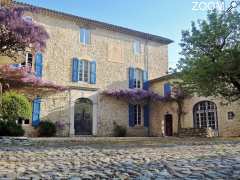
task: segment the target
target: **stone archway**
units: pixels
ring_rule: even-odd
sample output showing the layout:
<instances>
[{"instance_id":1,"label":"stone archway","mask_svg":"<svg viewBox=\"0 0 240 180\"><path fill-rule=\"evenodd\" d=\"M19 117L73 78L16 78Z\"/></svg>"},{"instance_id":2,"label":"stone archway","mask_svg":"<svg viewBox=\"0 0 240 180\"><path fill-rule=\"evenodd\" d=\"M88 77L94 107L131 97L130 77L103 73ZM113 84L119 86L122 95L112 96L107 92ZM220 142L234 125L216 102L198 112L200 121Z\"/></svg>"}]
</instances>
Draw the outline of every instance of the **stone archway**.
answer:
<instances>
[{"instance_id":1,"label":"stone archway","mask_svg":"<svg viewBox=\"0 0 240 180\"><path fill-rule=\"evenodd\" d=\"M91 100L86 98L80 98L76 100L74 106L74 123L75 135L92 135L93 114L93 104Z\"/></svg>"}]
</instances>

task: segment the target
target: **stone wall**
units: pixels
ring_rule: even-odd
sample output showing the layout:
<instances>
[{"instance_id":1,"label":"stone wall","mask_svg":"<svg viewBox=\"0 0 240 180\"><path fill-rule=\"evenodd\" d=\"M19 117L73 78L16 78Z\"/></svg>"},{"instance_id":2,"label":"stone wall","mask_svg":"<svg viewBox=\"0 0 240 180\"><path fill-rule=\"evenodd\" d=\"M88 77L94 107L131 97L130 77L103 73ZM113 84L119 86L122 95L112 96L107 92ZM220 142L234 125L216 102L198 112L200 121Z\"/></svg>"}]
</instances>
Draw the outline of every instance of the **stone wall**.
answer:
<instances>
[{"instance_id":1,"label":"stone wall","mask_svg":"<svg viewBox=\"0 0 240 180\"><path fill-rule=\"evenodd\" d=\"M27 14L32 16L34 21L44 26L49 34L50 38L47 43L47 47L43 54L43 78L54 82L61 85L69 86L75 89L74 92L78 91L78 93L74 93L70 95L66 92L65 94L57 94L43 98L41 110L41 116L42 120L49 119L54 122L59 121L63 121L70 126L70 130L65 130L60 134L74 134L73 119L72 121L74 100L82 97L82 90L76 90L79 88L85 88L85 93L89 94L92 88L98 89L97 94L98 98L96 102L98 108L94 115L96 117L97 129L94 135L111 135L113 128L113 122L117 121L120 125L128 126L128 108L127 104L113 99L105 98L100 99L100 92L105 89L122 88L128 88L128 68L132 66L143 69L148 69L150 79L156 78L166 73L168 67L167 50L167 45L153 42L121 33L119 33L75 22L69 19L65 19L59 16L42 14ZM97 67L97 75L96 84L92 85L85 83L75 83L71 81L72 73L72 58L74 57L91 61L96 59ZM91 43L87 45L80 44L80 27L88 27L91 31ZM141 43L141 55L134 55L133 50L133 43L137 38ZM69 105L69 97L71 100L71 105Z\"/></svg>"},{"instance_id":2,"label":"stone wall","mask_svg":"<svg viewBox=\"0 0 240 180\"><path fill-rule=\"evenodd\" d=\"M240 136L240 106L239 102L228 104L222 99L210 97L201 97L195 96L193 97L186 98L183 105L183 109L184 113L182 116L182 120L181 122L182 128L193 128L193 108L196 103L203 101L210 101L215 103L217 108L218 130L219 136ZM150 123L151 124L150 129L152 136L160 136L164 135L164 116L167 114L173 114L173 133L177 133L177 128L178 124L177 119L177 104L173 102L165 103L156 102L151 104ZM151 83L150 89L162 95L163 95L163 87L164 83L169 82L171 83L177 80L173 79L167 80L161 80ZM228 112L234 112L235 116L234 119L230 120L228 118Z\"/></svg>"}]
</instances>

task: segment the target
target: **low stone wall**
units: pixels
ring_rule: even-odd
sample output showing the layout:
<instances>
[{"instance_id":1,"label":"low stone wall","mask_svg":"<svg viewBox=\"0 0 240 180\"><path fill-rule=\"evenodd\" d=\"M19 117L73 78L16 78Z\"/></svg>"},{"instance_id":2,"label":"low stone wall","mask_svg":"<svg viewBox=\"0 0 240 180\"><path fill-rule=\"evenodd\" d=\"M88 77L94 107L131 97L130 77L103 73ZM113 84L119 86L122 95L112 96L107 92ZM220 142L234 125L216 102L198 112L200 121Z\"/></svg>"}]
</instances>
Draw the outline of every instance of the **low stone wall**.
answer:
<instances>
[{"instance_id":1,"label":"low stone wall","mask_svg":"<svg viewBox=\"0 0 240 180\"><path fill-rule=\"evenodd\" d=\"M217 136L217 133L211 128L182 128L179 132L179 136L182 137L213 137Z\"/></svg>"},{"instance_id":2,"label":"low stone wall","mask_svg":"<svg viewBox=\"0 0 240 180\"><path fill-rule=\"evenodd\" d=\"M31 140L26 137L9 137L5 136L7 137L0 137L0 146L16 145L31 146L32 144Z\"/></svg>"}]
</instances>

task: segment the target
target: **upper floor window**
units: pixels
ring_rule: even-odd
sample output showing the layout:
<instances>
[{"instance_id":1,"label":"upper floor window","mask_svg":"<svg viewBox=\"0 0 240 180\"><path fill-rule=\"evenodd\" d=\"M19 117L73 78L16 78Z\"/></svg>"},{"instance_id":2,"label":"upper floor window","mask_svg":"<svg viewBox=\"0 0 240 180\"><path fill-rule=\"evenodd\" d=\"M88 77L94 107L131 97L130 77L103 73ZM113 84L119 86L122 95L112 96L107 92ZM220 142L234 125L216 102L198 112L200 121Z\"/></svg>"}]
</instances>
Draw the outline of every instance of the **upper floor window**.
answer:
<instances>
[{"instance_id":1,"label":"upper floor window","mask_svg":"<svg viewBox=\"0 0 240 180\"><path fill-rule=\"evenodd\" d=\"M172 89L170 83L165 83L164 86L164 96L170 96L172 91Z\"/></svg>"},{"instance_id":2,"label":"upper floor window","mask_svg":"<svg viewBox=\"0 0 240 180\"><path fill-rule=\"evenodd\" d=\"M33 61L33 55L30 53L26 53L25 61L21 63L21 67L22 66L32 67Z\"/></svg>"},{"instance_id":3,"label":"upper floor window","mask_svg":"<svg viewBox=\"0 0 240 180\"><path fill-rule=\"evenodd\" d=\"M133 42L133 48L134 54L138 55L139 54L141 53L141 45L140 41L136 40Z\"/></svg>"},{"instance_id":4,"label":"upper floor window","mask_svg":"<svg viewBox=\"0 0 240 180\"><path fill-rule=\"evenodd\" d=\"M89 29L81 28L80 29L80 42L84 44L90 44L90 30Z\"/></svg>"},{"instance_id":5,"label":"upper floor window","mask_svg":"<svg viewBox=\"0 0 240 180\"><path fill-rule=\"evenodd\" d=\"M135 106L134 104L134 112L133 116L134 120L134 124L135 126L139 126L142 125L142 108L140 104L136 104Z\"/></svg>"},{"instance_id":6,"label":"upper floor window","mask_svg":"<svg viewBox=\"0 0 240 180\"><path fill-rule=\"evenodd\" d=\"M81 60L79 63L79 81L86 82L88 83L90 79L90 63L89 61Z\"/></svg>"},{"instance_id":7,"label":"upper floor window","mask_svg":"<svg viewBox=\"0 0 240 180\"><path fill-rule=\"evenodd\" d=\"M142 88L143 84L143 71L139 69L135 69L135 77L134 84L134 88Z\"/></svg>"},{"instance_id":8,"label":"upper floor window","mask_svg":"<svg viewBox=\"0 0 240 180\"><path fill-rule=\"evenodd\" d=\"M72 63L72 80L73 82L77 82L79 81L88 83L92 84L96 84L96 61L94 60L95 61L80 60L76 58L73 58Z\"/></svg>"}]
</instances>

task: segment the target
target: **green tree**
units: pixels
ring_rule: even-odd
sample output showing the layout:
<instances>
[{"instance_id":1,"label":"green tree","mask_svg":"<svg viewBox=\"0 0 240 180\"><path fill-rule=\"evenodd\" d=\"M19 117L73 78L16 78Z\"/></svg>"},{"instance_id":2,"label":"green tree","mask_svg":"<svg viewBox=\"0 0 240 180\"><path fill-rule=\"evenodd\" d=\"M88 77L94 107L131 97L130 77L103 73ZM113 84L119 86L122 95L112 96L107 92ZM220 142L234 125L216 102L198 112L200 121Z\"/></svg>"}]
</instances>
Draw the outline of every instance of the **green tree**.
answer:
<instances>
[{"instance_id":1,"label":"green tree","mask_svg":"<svg viewBox=\"0 0 240 180\"><path fill-rule=\"evenodd\" d=\"M180 44L182 48L182 52L181 53L182 57L177 66L177 70L181 72L179 77L183 80L183 87L188 89L189 92L195 92L199 95L206 96L219 96L231 101L235 101L240 99L240 15L238 12L224 13L220 13L216 11L208 12L207 20L199 20L197 24L192 21L191 31L182 31L182 40Z\"/></svg>"},{"instance_id":2,"label":"green tree","mask_svg":"<svg viewBox=\"0 0 240 180\"><path fill-rule=\"evenodd\" d=\"M16 92L11 91L3 94L2 101L1 114L4 120L16 120L20 117L22 118L29 119L31 116L31 112L32 112L31 108L31 104L25 96L21 94L16 93Z\"/></svg>"}]
</instances>

